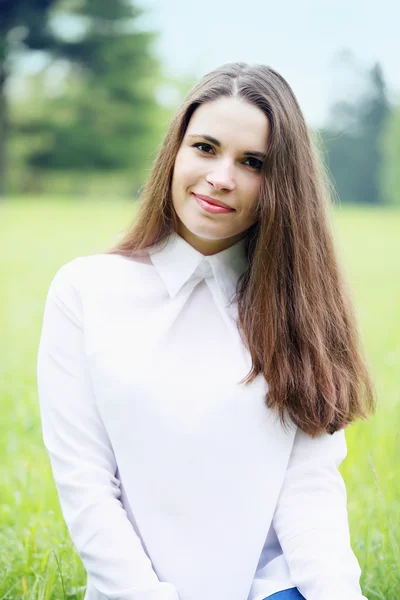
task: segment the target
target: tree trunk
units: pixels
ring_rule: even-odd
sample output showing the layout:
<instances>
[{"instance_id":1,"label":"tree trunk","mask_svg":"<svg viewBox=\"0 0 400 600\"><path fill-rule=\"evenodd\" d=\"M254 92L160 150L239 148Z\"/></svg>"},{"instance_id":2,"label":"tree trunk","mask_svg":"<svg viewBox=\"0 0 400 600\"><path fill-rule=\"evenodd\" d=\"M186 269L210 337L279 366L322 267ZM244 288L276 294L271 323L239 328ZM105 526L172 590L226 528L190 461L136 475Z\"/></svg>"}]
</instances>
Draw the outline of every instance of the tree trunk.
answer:
<instances>
[{"instance_id":1,"label":"tree trunk","mask_svg":"<svg viewBox=\"0 0 400 600\"><path fill-rule=\"evenodd\" d=\"M6 78L6 69L4 61L0 63L0 200L5 197L6 185L5 181L6 175L6 153L7 141L8 125L7 102L5 90Z\"/></svg>"}]
</instances>

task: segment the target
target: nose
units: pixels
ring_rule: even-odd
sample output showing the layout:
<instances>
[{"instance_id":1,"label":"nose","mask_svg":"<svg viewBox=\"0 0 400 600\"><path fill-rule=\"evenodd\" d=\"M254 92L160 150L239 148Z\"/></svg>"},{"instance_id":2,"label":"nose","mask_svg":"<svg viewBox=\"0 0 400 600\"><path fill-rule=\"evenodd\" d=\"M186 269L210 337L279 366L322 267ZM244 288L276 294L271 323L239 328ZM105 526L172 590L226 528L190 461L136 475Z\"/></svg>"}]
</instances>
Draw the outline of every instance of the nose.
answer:
<instances>
[{"instance_id":1,"label":"nose","mask_svg":"<svg viewBox=\"0 0 400 600\"><path fill-rule=\"evenodd\" d=\"M211 184L216 190L227 190L231 191L236 187L234 171L234 166L230 162L226 161L219 161L217 165L216 161L213 166L214 167L206 176L207 182Z\"/></svg>"}]
</instances>

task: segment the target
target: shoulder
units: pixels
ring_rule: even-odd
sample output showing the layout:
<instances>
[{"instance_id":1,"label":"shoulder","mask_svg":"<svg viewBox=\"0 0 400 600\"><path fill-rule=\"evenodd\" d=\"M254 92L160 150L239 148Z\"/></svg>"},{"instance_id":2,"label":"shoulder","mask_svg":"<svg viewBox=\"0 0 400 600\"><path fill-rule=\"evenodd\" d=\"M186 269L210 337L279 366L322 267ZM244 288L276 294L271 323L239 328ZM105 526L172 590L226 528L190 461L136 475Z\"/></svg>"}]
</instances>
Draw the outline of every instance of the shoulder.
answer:
<instances>
[{"instance_id":1,"label":"shoulder","mask_svg":"<svg viewBox=\"0 0 400 600\"><path fill-rule=\"evenodd\" d=\"M50 284L49 294L61 297L69 297L73 296L84 298L96 297L113 294L117 290L121 293L132 287L136 288L139 282L143 283L144 277L143 269L149 269L150 260L145 257L137 260L116 254L99 253L90 255L76 257L59 267L54 274Z\"/></svg>"},{"instance_id":2,"label":"shoulder","mask_svg":"<svg viewBox=\"0 0 400 600\"><path fill-rule=\"evenodd\" d=\"M78 256L58 267L50 282L49 293L58 293L72 287L79 288L87 276L93 272L93 268L99 270L99 257L105 255L90 255L86 256Z\"/></svg>"},{"instance_id":3,"label":"shoulder","mask_svg":"<svg viewBox=\"0 0 400 600\"><path fill-rule=\"evenodd\" d=\"M53 277L51 284L57 286L67 284L78 286L84 286L88 281L92 281L99 277L121 270L126 269L128 264L132 269L136 262L122 255L100 254L91 254L93 255L79 256L69 261L58 268Z\"/></svg>"}]
</instances>

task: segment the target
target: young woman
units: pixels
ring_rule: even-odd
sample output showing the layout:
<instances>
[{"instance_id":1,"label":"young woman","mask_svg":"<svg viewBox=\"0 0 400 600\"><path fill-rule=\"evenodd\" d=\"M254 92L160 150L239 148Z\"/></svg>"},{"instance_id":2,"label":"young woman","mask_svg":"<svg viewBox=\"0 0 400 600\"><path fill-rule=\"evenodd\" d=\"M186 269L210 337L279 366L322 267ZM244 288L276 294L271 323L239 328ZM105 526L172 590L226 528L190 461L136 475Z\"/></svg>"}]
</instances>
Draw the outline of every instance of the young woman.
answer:
<instances>
[{"instance_id":1,"label":"young woman","mask_svg":"<svg viewBox=\"0 0 400 600\"><path fill-rule=\"evenodd\" d=\"M38 384L44 443L48 451L65 521L88 575L86 600L299 600L359 600L364 598L359 584L360 568L350 544L345 484L337 468L347 454L344 430L353 420L366 418L375 408L373 387L362 352L350 295L337 261L328 216L329 188L315 154L301 110L288 83L270 67L238 63L221 66L202 79L179 108L162 145L133 223L116 246L105 253L75 258L57 271L48 291L38 358Z\"/></svg>"}]
</instances>

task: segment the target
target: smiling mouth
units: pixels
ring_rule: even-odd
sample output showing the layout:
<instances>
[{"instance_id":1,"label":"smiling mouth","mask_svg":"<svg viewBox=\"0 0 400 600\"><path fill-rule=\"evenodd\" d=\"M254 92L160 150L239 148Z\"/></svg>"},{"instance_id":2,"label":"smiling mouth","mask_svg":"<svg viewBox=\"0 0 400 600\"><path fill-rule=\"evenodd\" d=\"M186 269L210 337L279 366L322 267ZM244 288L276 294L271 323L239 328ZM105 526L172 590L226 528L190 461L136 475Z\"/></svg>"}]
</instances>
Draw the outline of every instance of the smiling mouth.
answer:
<instances>
[{"instance_id":1,"label":"smiling mouth","mask_svg":"<svg viewBox=\"0 0 400 600\"><path fill-rule=\"evenodd\" d=\"M209 213L214 214L225 214L230 213L235 211L226 205L221 206L207 201L204 196L199 196L193 193L191 193L199 206L204 210Z\"/></svg>"},{"instance_id":2,"label":"smiling mouth","mask_svg":"<svg viewBox=\"0 0 400 600\"><path fill-rule=\"evenodd\" d=\"M197 198L206 202L213 205L222 207L230 210L234 210L234 209L225 203L222 202L205 195L197 194L193 193Z\"/></svg>"}]
</instances>

